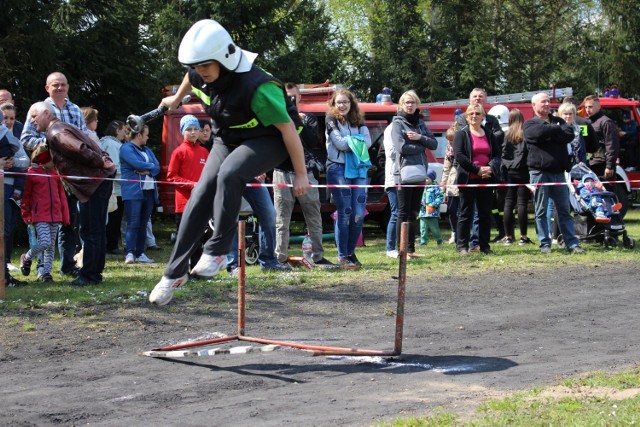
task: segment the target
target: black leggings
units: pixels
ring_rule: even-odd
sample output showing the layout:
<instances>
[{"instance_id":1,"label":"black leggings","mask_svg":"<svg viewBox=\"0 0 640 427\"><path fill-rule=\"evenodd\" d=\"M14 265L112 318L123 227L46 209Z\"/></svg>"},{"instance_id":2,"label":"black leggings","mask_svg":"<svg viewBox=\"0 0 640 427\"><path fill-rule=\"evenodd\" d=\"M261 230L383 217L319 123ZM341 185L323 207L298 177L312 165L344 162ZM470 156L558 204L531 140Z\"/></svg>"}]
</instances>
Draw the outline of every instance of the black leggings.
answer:
<instances>
[{"instance_id":1,"label":"black leggings","mask_svg":"<svg viewBox=\"0 0 640 427\"><path fill-rule=\"evenodd\" d=\"M289 156L282 139L277 137L263 137L245 141L239 147L232 149L218 140L215 141L200 178L192 192L191 196L185 207L174 247L168 264L165 270L165 276L169 278L180 278L188 272L190 256L200 244L200 237L209 220L213 217L214 233L204 246L203 253L213 256L226 255L229 251L235 235L242 197L246 184L258 176L278 166Z\"/></svg>"},{"instance_id":2,"label":"black leggings","mask_svg":"<svg viewBox=\"0 0 640 427\"><path fill-rule=\"evenodd\" d=\"M417 217L419 213L424 188L420 187L400 187L397 189L398 205L398 215L396 232L398 245L400 244L401 226L402 222L409 222L408 248L408 252L411 253L415 252L415 240L418 228Z\"/></svg>"},{"instance_id":3,"label":"black leggings","mask_svg":"<svg viewBox=\"0 0 640 427\"><path fill-rule=\"evenodd\" d=\"M514 237L514 208L517 204L518 224L521 236L527 236L528 228L528 214L527 209L530 196L530 190L524 185L506 187L507 190L504 207L504 228L507 236ZM510 183L515 184L529 184L529 179L528 172L526 175L509 173Z\"/></svg>"}]
</instances>

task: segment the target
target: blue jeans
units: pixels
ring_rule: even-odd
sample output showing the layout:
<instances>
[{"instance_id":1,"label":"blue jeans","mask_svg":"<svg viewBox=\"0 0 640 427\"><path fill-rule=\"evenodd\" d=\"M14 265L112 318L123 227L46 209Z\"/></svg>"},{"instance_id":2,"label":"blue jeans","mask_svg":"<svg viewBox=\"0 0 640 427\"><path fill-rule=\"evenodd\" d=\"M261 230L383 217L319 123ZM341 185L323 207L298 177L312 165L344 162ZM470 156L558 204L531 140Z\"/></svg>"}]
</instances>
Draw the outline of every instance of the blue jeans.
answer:
<instances>
[{"instance_id":1,"label":"blue jeans","mask_svg":"<svg viewBox=\"0 0 640 427\"><path fill-rule=\"evenodd\" d=\"M354 254L357 242L362 231L365 213L366 203L366 188L360 187L358 188L331 188L330 191L337 209L337 219L335 223L335 238L339 257L345 257ZM367 179L363 178L349 179L345 178L345 168L343 164L335 163L329 163L327 169L326 176L327 184L332 185L367 185Z\"/></svg>"},{"instance_id":2,"label":"blue jeans","mask_svg":"<svg viewBox=\"0 0 640 427\"><path fill-rule=\"evenodd\" d=\"M275 218L276 212L267 187L249 187L244 190L243 196L250 205L253 211L254 215L258 217L259 225L259 254L258 261L261 267L273 267L279 263L275 254L276 231ZM237 227L235 237L232 241L231 249L228 255L228 264L233 267L238 266L238 248Z\"/></svg>"},{"instance_id":3,"label":"blue jeans","mask_svg":"<svg viewBox=\"0 0 640 427\"><path fill-rule=\"evenodd\" d=\"M395 250L396 244L396 227L398 215L398 209L397 188L394 187L386 189L388 197L390 210L390 216L389 221L387 225L386 240L386 251L390 251Z\"/></svg>"},{"instance_id":4,"label":"blue jeans","mask_svg":"<svg viewBox=\"0 0 640 427\"><path fill-rule=\"evenodd\" d=\"M80 236L83 243L83 266L80 270L80 277L90 281L98 283L102 281L102 274L105 265L106 251L106 223L108 204L110 196L112 192L113 181L104 180L91 196L88 201L79 205Z\"/></svg>"},{"instance_id":5,"label":"blue jeans","mask_svg":"<svg viewBox=\"0 0 640 427\"><path fill-rule=\"evenodd\" d=\"M549 233L549 224L547 218L547 211L550 197L555 205L560 229L567 247L572 248L579 244L579 240L575 235L575 230L573 218L571 214L571 209L569 197L569 191L566 185L540 186L536 184L553 182L560 183L565 183L565 178L563 173L556 173L534 170L530 170L530 183L537 186L534 195L534 202L536 231L540 246L551 246L551 239Z\"/></svg>"},{"instance_id":6,"label":"blue jeans","mask_svg":"<svg viewBox=\"0 0 640 427\"><path fill-rule=\"evenodd\" d=\"M147 225L151 216L155 203L155 199L154 190L143 190L143 199L135 200L125 200L124 203L125 214L127 222L126 241L126 248L128 253L133 253L135 257L139 257L144 251Z\"/></svg>"}]
</instances>

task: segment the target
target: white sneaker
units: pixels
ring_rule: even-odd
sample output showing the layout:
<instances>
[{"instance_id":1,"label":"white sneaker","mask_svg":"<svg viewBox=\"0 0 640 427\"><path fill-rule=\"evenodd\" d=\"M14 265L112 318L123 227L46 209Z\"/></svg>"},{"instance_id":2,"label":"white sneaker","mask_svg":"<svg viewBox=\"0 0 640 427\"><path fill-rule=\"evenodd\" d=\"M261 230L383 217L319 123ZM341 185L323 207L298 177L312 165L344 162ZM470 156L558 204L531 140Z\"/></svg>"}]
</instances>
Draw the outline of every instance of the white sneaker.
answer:
<instances>
[{"instance_id":1,"label":"white sneaker","mask_svg":"<svg viewBox=\"0 0 640 427\"><path fill-rule=\"evenodd\" d=\"M158 284L153 289L149 296L149 301L154 304L162 306L168 304L172 299L174 290L182 285L187 282L188 278L188 274L176 279L171 279L165 276L163 276Z\"/></svg>"},{"instance_id":2,"label":"white sneaker","mask_svg":"<svg viewBox=\"0 0 640 427\"><path fill-rule=\"evenodd\" d=\"M133 254L134 253L128 253L125 258L125 264L132 264L135 262L135 258Z\"/></svg>"},{"instance_id":3,"label":"white sneaker","mask_svg":"<svg viewBox=\"0 0 640 427\"><path fill-rule=\"evenodd\" d=\"M453 244L457 242L456 241L455 233L452 233L450 239L448 241L449 244Z\"/></svg>"},{"instance_id":4,"label":"white sneaker","mask_svg":"<svg viewBox=\"0 0 640 427\"><path fill-rule=\"evenodd\" d=\"M398 258L399 254L397 250L391 250L386 252L386 256L390 258Z\"/></svg>"},{"instance_id":5,"label":"white sneaker","mask_svg":"<svg viewBox=\"0 0 640 427\"><path fill-rule=\"evenodd\" d=\"M222 255L218 256L214 256L203 254L196 265L191 271L191 275L200 278L205 279L209 279L217 275L220 270L226 265L226 256Z\"/></svg>"},{"instance_id":6,"label":"white sneaker","mask_svg":"<svg viewBox=\"0 0 640 427\"><path fill-rule=\"evenodd\" d=\"M151 259L146 256L146 254L142 253L136 260L137 262L144 263L153 263L156 261L152 259Z\"/></svg>"}]
</instances>

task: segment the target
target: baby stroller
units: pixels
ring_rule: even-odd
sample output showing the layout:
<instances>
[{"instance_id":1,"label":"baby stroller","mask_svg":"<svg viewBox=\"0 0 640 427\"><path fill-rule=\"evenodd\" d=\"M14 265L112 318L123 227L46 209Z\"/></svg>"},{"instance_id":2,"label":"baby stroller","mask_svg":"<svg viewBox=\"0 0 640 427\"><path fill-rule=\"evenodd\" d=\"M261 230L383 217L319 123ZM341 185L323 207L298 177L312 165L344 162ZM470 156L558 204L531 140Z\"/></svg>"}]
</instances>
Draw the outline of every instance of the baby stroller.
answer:
<instances>
[{"instance_id":1,"label":"baby stroller","mask_svg":"<svg viewBox=\"0 0 640 427\"><path fill-rule=\"evenodd\" d=\"M239 217L240 220L246 220L245 237L245 261L247 265L253 265L258 262L259 252L259 225L258 218L253 215L253 211L250 205L243 197ZM212 232L213 230L213 220L209 219L209 227Z\"/></svg>"},{"instance_id":2,"label":"baby stroller","mask_svg":"<svg viewBox=\"0 0 640 427\"><path fill-rule=\"evenodd\" d=\"M566 174L570 193L570 202L575 212L580 216L591 216L596 224L590 229L584 228L585 232L576 236L581 240L593 240L602 241L605 247L615 247L619 244L618 237L622 236L622 243L625 248L630 249L635 248L635 240L628 235L623 221L619 212L621 206L615 193L604 189L597 176L586 166L578 164L571 169L570 173ZM580 229L577 224L576 230Z\"/></svg>"}]
</instances>

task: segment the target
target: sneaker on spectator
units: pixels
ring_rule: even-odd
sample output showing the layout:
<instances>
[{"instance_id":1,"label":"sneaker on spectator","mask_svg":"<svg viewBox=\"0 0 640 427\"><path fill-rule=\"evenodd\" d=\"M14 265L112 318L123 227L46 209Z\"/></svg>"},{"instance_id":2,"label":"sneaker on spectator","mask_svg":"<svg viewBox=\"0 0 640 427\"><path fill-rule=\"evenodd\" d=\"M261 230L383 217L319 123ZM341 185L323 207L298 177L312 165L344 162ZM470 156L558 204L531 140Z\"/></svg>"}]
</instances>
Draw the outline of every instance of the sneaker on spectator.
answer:
<instances>
[{"instance_id":1,"label":"sneaker on spectator","mask_svg":"<svg viewBox=\"0 0 640 427\"><path fill-rule=\"evenodd\" d=\"M540 252L544 254L551 254L551 247L548 245L542 245L540 248Z\"/></svg>"},{"instance_id":2,"label":"sneaker on spectator","mask_svg":"<svg viewBox=\"0 0 640 427\"><path fill-rule=\"evenodd\" d=\"M261 272L289 272L293 270L291 266L287 263L281 263L277 262L276 264L270 265L265 265L261 266Z\"/></svg>"},{"instance_id":3,"label":"sneaker on spectator","mask_svg":"<svg viewBox=\"0 0 640 427\"><path fill-rule=\"evenodd\" d=\"M358 267L361 267L362 265L362 264L358 259L355 254L351 254L353 255L348 255L348 257L347 258L354 264Z\"/></svg>"},{"instance_id":4,"label":"sneaker on spectator","mask_svg":"<svg viewBox=\"0 0 640 427\"><path fill-rule=\"evenodd\" d=\"M10 275L8 275L5 282L5 287L11 287L9 288L15 287L19 287L28 285L28 282L19 280Z\"/></svg>"},{"instance_id":5,"label":"sneaker on spectator","mask_svg":"<svg viewBox=\"0 0 640 427\"><path fill-rule=\"evenodd\" d=\"M524 246L529 244L533 244L533 242L527 237L521 237L519 242L519 246Z\"/></svg>"},{"instance_id":6,"label":"sneaker on spectator","mask_svg":"<svg viewBox=\"0 0 640 427\"><path fill-rule=\"evenodd\" d=\"M476 246L468 250L469 253L474 252L480 252L480 247L478 246Z\"/></svg>"},{"instance_id":7,"label":"sneaker on spectator","mask_svg":"<svg viewBox=\"0 0 640 427\"><path fill-rule=\"evenodd\" d=\"M213 277L218 274L221 269L226 266L226 256L222 255L214 256L206 254L203 254L198 262L191 271L191 275L198 278L205 279L209 279Z\"/></svg>"},{"instance_id":8,"label":"sneaker on spectator","mask_svg":"<svg viewBox=\"0 0 640 427\"><path fill-rule=\"evenodd\" d=\"M456 242L456 238L455 233L454 231L451 235L450 239L448 241L449 244L455 244Z\"/></svg>"},{"instance_id":9,"label":"sneaker on spectator","mask_svg":"<svg viewBox=\"0 0 640 427\"><path fill-rule=\"evenodd\" d=\"M70 276L75 278L80 276L80 271L78 267L74 265L71 269L65 272L61 270L60 269L60 274L63 276Z\"/></svg>"},{"instance_id":10,"label":"sneaker on spectator","mask_svg":"<svg viewBox=\"0 0 640 427\"><path fill-rule=\"evenodd\" d=\"M570 253L575 254L583 254L586 252L578 245L571 247L569 250Z\"/></svg>"},{"instance_id":11,"label":"sneaker on spectator","mask_svg":"<svg viewBox=\"0 0 640 427\"><path fill-rule=\"evenodd\" d=\"M20 257L20 268L21 272L24 276L28 276L30 273L32 264L32 260L27 260L26 255L26 253L22 253Z\"/></svg>"},{"instance_id":12,"label":"sneaker on spectator","mask_svg":"<svg viewBox=\"0 0 640 427\"><path fill-rule=\"evenodd\" d=\"M495 243L504 242L504 241L506 238L506 236L502 235L498 235L490 242Z\"/></svg>"},{"instance_id":13,"label":"sneaker on spectator","mask_svg":"<svg viewBox=\"0 0 640 427\"><path fill-rule=\"evenodd\" d=\"M179 287L186 283L188 279L188 275L185 275L179 278L173 279L163 276L158 284L153 289L149 296L149 301L154 304L162 306L168 304L171 300L173 296L174 290Z\"/></svg>"},{"instance_id":14,"label":"sneaker on spectator","mask_svg":"<svg viewBox=\"0 0 640 427\"><path fill-rule=\"evenodd\" d=\"M336 268L338 267L335 264L323 257L319 260L314 262L315 266L319 268L329 269Z\"/></svg>"},{"instance_id":15,"label":"sneaker on spectator","mask_svg":"<svg viewBox=\"0 0 640 427\"><path fill-rule=\"evenodd\" d=\"M96 285L100 283L99 281L91 280L87 278L80 275L71 282L70 281L70 285L73 287L82 287Z\"/></svg>"},{"instance_id":16,"label":"sneaker on spectator","mask_svg":"<svg viewBox=\"0 0 640 427\"><path fill-rule=\"evenodd\" d=\"M127 253L127 254L125 258L125 264L132 264L135 262L135 258L133 253Z\"/></svg>"},{"instance_id":17,"label":"sneaker on spectator","mask_svg":"<svg viewBox=\"0 0 640 427\"><path fill-rule=\"evenodd\" d=\"M360 267L355 264L347 257L340 257L338 260L338 267L342 269L349 270L358 270Z\"/></svg>"},{"instance_id":18,"label":"sneaker on spectator","mask_svg":"<svg viewBox=\"0 0 640 427\"><path fill-rule=\"evenodd\" d=\"M18 209L21 209L21 199L14 196L13 196L9 198L9 201L13 203Z\"/></svg>"},{"instance_id":19,"label":"sneaker on spectator","mask_svg":"<svg viewBox=\"0 0 640 427\"><path fill-rule=\"evenodd\" d=\"M386 252L386 256L390 258L398 258L399 254L397 250L391 250Z\"/></svg>"},{"instance_id":20,"label":"sneaker on spectator","mask_svg":"<svg viewBox=\"0 0 640 427\"><path fill-rule=\"evenodd\" d=\"M37 277L37 281L42 282L53 282L53 278L51 274L49 273L42 273L44 274L39 274Z\"/></svg>"},{"instance_id":21,"label":"sneaker on spectator","mask_svg":"<svg viewBox=\"0 0 640 427\"><path fill-rule=\"evenodd\" d=\"M504 240L504 245L507 246L511 246L513 243L513 239L509 237L506 237Z\"/></svg>"},{"instance_id":22,"label":"sneaker on spectator","mask_svg":"<svg viewBox=\"0 0 640 427\"><path fill-rule=\"evenodd\" d=\"M143 253L138 257L137 256L136 261L142 263L155 263L155 260L148 258L148 256L144 253Z\"/></svg>"}]
</instances>

